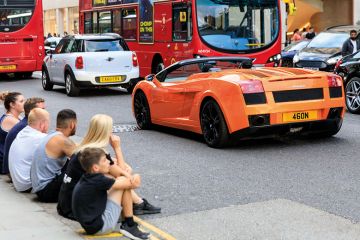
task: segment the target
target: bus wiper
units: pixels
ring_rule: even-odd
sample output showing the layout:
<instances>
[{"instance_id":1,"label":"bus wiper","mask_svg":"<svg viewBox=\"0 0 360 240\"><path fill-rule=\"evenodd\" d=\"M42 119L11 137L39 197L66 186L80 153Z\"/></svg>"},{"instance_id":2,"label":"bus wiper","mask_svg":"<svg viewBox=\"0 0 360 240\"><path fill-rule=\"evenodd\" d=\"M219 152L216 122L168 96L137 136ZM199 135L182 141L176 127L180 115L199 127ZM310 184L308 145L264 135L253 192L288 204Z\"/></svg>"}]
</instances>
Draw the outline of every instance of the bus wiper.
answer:
<instances>
[{"instance_id":1,"label":"bus wiper","mask_svg":"<svg viewBox=\"0 0 360 240\"><path fill-rule=\"evenodd\" d=\"M95 52L107 52L109 50L107 49L99 49L95 50Z\"/></svg>"}]
</instances>

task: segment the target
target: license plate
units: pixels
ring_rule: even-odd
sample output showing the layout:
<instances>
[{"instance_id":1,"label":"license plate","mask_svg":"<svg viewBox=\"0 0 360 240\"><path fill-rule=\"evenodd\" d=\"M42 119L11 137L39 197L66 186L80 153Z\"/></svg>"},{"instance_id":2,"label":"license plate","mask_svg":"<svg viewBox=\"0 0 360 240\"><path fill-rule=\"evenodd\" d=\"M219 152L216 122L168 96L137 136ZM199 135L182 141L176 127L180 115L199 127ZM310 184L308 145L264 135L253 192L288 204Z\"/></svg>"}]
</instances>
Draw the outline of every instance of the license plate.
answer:
<instances>
[{"instance_id":1,"label":"license plate","mask_svg":"<svg viewBox=\"0 0 360 240\"><path fill-rule=\"evenodd\" d=\"M317 70L318 72L319 68L311 67L302 67L305 69L313 70Z\"/></svg>"},{"instance_id":2,"label":"license plate","mask_svg":"<svg viewBox=\"0 0 360 240\"><path fill-rule=\"evenodd\" d=\"M302 111L298 112L293 112L283 113L283 122L298 122L312 120L316 120L318 117L318 112L316 111Z\"/></svg>"},{"instance_id":3,"label":"license plate","mask_svg":"<svg viewBox=\"0 0 360 240\"><path fill-rule=\"evenodd\" d=\"M100 83L106 83L121 82L125 80L126 76L103 76L105 77L100 77L99 80Z\"/></svg>"},{"instance_id":4,"label":"license plate","mask_svg":"<svg viewBox=\"0 0 360 240\"><path fill-rule=\"evenodd\" d=\"M0 70L16 70L16 65L2 65L1 67L0 65Z\"/></svg>"}]
</instances>

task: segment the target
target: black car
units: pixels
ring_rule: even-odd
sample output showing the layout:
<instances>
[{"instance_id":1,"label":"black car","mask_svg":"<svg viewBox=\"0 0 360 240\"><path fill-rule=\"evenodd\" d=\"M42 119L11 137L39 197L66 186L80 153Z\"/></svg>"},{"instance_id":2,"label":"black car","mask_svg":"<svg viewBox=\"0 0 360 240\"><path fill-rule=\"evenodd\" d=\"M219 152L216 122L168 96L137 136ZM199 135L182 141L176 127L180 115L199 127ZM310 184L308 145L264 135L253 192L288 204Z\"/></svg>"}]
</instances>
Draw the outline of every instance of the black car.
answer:
<instances>
[{"instance_id":1,"label":"black car","mask_svg":"<svg viewBox=\"0 0 360 240\"><path fill-rule=\"evenodd\" d=\"M295 55L293 61L295 67L312 69L331 72L334 71L335 66L337 62L341 57L341 50L344 42L349 38L351 29L359 29L359 26L340 26L336 27L330 28L323 32L319 34L303 49L299 53Z\"/></svg>"},{"instance_id":2,"label":"black car","mask_svg":"<svg viewBox=\"0 0 360 240\"><path fill-rule=\"evenodd\" d=\"M291 44L284 48L284 49L281 53L281 66L284 67L293 67L293 57L300 51L308 45L309 41L310 40L304 40L296 42L295 42Z\"/></svg>"},{"instance_id":3,"label":"black car","mask_svg":"<svg viewBox=\"0 0 360 240\"><path fill-rule=\"evenodd\" d=\"M355 53L347 56L340 60L336 66L335 73L343 77L344 81L346 97L346 105L349 112L353 113L360 114L360 51Z\"/></svg>"}]
</instances>

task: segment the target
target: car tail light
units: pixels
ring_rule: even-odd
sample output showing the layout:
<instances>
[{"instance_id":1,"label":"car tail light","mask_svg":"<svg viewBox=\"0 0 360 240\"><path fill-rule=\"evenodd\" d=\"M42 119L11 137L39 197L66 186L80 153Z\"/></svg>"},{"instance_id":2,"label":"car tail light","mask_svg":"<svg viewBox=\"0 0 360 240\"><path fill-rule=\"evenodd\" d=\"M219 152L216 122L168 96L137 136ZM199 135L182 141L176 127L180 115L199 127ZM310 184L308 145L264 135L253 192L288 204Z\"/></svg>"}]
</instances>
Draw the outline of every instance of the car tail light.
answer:
<instances>
[{"instance_id":1,"label":"car tail light","mask_svg":"<svg viewBox=\"0 0 360 240\"><path fill-rule=\"evenodd\" d=\"M328 86L331 87L341 87L342 85L342 78L340 76L334 75L329 75L327 76L328 80Z\"/></svg>"},{"instance_id":2,"label":"car tail light","mask_svg":"<svg viewBox=\"0 0 360 240\"><path fill-rule=\"evenodd\" d=\"M335 66L335 70L339 69L338 68L342 63L342 59L338 60Z\"/></svg>"},{"instance_id":3,"label":"car tail light","mask_svg":"<svg viewBox=\"0 0 360 240\"><path fill-rule=\"evenodd\" d=\"M239 82L243 93L245 94L254 93L259 93L264 92L264 89L261 81L259 80L243 80Z\"/></svg>"},{"instance_id":4,"label":"car tail light","mask_svg":"<svg viewBox=\"0 0 360 240\"><path fill-rule=\"evenodd\" d=\"M75 64L76 69L83 69L84 65L83 67L84 64L82 56L78 56L76 59Z\"/></svg>"},{"instance_id":5,"label":"car tail light","mask_svg":"<svg viewBox=\"0 0 360 240\"><path fill-rule=\"evenodd\" d=\"M135 52L133 52L132 55L132 61L133 67L137 67L138 65L138 60L137 56Z\"/></svg>"}]
</instances>

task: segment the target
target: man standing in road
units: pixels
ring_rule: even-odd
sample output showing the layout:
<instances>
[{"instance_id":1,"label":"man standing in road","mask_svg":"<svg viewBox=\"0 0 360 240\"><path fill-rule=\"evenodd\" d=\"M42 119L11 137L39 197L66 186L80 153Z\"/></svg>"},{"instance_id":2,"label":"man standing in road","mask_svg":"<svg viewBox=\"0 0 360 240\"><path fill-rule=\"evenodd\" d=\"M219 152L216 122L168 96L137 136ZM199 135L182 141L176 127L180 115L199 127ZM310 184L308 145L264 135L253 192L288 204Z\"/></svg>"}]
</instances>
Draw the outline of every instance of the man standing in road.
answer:
<instances>
[{"instance_id":1,"label":"man standing in road","mask_svg":"<svg viewBox=\"0 0 360 240\"><path fill-rule=\"evenodd\" d=\"M342 49L342 56L346 56L352 54L356 52L360 49L360 42L358 38L357 40L357 31L355 30L351 30L350 33L350 38L344 42Z\"/></svg>"}]
</instances>

